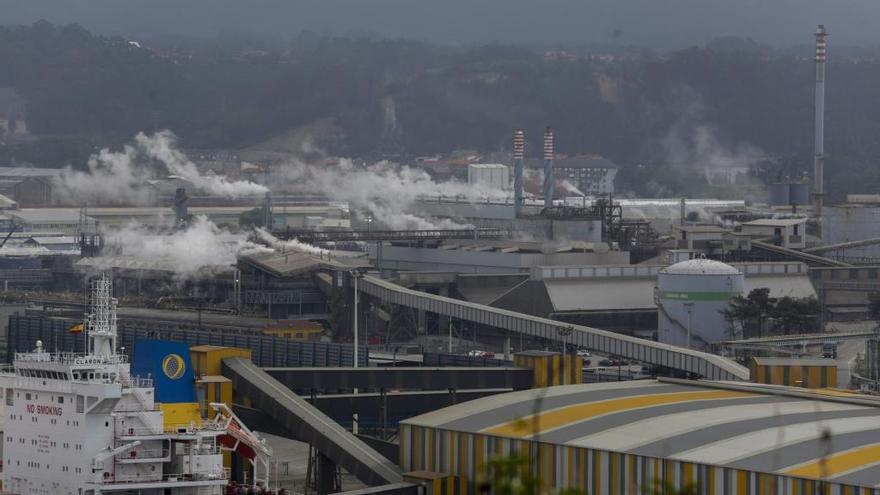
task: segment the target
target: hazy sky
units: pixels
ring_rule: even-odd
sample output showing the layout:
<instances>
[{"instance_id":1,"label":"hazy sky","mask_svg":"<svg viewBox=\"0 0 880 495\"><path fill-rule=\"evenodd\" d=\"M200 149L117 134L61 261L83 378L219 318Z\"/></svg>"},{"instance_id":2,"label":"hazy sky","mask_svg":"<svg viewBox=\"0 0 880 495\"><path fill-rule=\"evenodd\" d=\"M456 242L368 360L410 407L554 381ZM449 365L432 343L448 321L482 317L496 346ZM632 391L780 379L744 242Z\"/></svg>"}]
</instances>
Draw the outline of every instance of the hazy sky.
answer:
<instances>
[{"instance_id":1,"label":"hazy sky","mask_svg":"<svg viewBox=\"0 0 880 495\"><path fill-rule=\"evenodd\" d=\"M95 32L138 38L164 35L209 37L228 32L290 38L305 29L336 34L368 32L394 37L415 38L444 43L465 43L497 41L549 44L558 42L575 44L614 43L654 47L665 49L704 43L717 36L748 36L759 42L777 46L811 43L811 33L820 22L826 24L834 42L843 45L880 46L880 0L0 0L0 24L31 23L41 18L56 23L78 23Z\"/></svg>"}]
</instances>

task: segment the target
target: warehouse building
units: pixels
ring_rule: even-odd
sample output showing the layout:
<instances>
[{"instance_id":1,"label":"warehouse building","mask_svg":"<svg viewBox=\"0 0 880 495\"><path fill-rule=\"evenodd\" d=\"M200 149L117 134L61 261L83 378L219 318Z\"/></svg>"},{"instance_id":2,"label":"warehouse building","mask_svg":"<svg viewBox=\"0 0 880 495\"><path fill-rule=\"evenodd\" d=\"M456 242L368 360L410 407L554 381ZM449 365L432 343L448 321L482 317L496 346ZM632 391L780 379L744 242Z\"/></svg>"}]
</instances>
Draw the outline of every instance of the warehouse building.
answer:
<instances>
[{"instance_id":1,"label":"warehouse building","mask_svg":"<svg viewBox=\"0 0 880 495\"><path fill-rule=\"evenodd\" d=\"M569 488L596 495L634 494L657 478L680 488L695 483L700 493L715 495L758 494L880 494L880 432L876 427L880 418L880 400L870 396L768 385L662 380L573 385L514 392L460 404L402 421L400 433L401 466L404 472L423 471L453 476L461 493L476 493L476 484L486 478L485 466L490 459L521 454L529 457L543 494Z\"/></svg>"}]
</instances>

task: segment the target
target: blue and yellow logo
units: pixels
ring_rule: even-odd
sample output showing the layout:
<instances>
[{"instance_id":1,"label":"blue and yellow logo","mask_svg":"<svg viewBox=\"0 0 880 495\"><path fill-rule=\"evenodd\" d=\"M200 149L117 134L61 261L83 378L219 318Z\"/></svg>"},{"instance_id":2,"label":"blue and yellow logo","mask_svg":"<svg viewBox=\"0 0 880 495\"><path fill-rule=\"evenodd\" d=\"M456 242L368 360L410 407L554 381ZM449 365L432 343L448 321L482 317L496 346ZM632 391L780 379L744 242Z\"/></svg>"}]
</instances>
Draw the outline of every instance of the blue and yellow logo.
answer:
<instances>
[{"instance_id":1,"label":"blue and yellow logo","mask_svg":"<svg viewBox=\"0 0 880 495\"><path fill-rule=\"evenodd\" d=\"M162 370L169 379L175 380L181 378L184 374L186 370L185 361L180 355L174 354L169 354L162 360Z\"/></svg>"}]
</instances>

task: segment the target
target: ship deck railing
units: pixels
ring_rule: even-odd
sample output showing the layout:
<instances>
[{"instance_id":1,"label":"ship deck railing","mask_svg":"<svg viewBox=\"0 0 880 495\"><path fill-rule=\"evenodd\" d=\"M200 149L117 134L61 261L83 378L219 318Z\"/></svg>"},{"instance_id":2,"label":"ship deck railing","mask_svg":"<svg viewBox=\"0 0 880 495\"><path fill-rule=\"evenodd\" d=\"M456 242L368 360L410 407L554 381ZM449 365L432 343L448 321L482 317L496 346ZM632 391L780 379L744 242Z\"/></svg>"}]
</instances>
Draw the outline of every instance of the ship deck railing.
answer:
<instances>
[{"instance_id":1,"label":"ship deck railing","mask_svg":"<svg viewBox=\"0 0 880 495\"><path fill-rule=\"evenodd\" d=\"M14 357L15 361L28 362L55 363L71 365L94 365L117 364L124 364L128 362L127 355L119 354L108 356L99 356L88 354L68 352L48 353L50 352L26 352L24 353L15 353Z\"/></svg>"},{"instance_id":2,"label":"ship deck railing","mask_svg":"<svg viewBox=\"0 0 880 495\"><path fill-rule=\"evenodd\" d=\"M147 483L175 483L183 481L217 481L229 479L230 470L224 467L224 469L208 473L186 474L165 474L160 477L132 475L115 475L111 473L106 473L108 476L101 481L102 484L124 484Z\"/></svg>"},{"instance_id":3,"label":"ship deck railing","mask_svg":"<svg viewBox=\"0 0 880 495\"><path fill-rule=\"evenodd\" d=\"M164 449L138 450L131 450L127 453L116 456L117 461L123 462L128 461L145 460L156 459L160 460L169 458L170 450L166 448Z\"/></svg>"}]
</instances>

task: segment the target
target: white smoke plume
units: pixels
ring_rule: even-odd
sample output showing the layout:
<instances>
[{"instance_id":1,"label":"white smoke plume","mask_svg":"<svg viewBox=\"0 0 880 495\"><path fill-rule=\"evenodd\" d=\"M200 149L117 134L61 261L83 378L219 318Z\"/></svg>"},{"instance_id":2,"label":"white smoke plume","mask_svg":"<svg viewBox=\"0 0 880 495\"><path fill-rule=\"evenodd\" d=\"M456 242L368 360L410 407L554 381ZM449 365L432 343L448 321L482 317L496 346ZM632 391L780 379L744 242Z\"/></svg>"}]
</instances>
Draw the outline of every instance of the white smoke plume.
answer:
<instances>
[{"instance_id":1,"label":"white smoke plume","mask_svg":"<svg viewBox=\"0 0 880 495\"><path fill-rule=\"evenodd\" d=\"M144 187L151 175L147 168L136 164L139 152L131 146L125 146L122 152L112 152L108 149L104 149L90 157L87 164L88 172L73 171L70 167L65 168L56 180L55 190L61 199L69 202L91 204L99 203L122 204L146 204L151 198L150 191Z\"/></svg>"},{"instance_id":2,"label":"white smoke plume","mask_svg":"<svg viewBox=\"0 0 880 495\"><path fill-rule=\"evenodd\" d=\"M200 175L194 163L176 148L176 139L171 131L163 131L152 135L138 134L133 145L126 145L122 151L115 152L108 149L103 149L89 158L87 172L74 171L68 166L56 180L56 190L62 200L79 204L146 204L153 200L153 193L146 183L151 179L164 177L169 174L178 176L190 182L196 191L231 198L237 198L262 194L268 191L267 187L247 181L231 181L222 177ZM164 166L164 174L151 167L151 162L157 162Z\"/></svg>"},{"instance_id":3,"label":"white smoke plume","mask_svg":"<svg viewBox=\"0 0 880 495\"><path fill-rule=\"evenodd\" d=\"M292 251L302 253L317 255L329 254L328 250L306 243L294 239L285 241L277 238L267 231L261 228L256 228L255 231L258 237L271 247L279 251Z\"/></svg>"},{"instance_id":4,"label":"white smoke plume","mask_svg":"<svg viewBox=\"0 0 880 495\"><path fill-rule=\"evenodd\" d=\"M348 202L353 209L369 213L375 220L391 229L400 230L414 229L419 230L464 228L471 227L448 219L427 218L415 212L418 198L452 198L475 203L494 198L505 198L508 194L503 191L484 185L471 185L459 182L435 182L425 171L404 166L398 166L385 162L367 166L357 166L351 160L343 159L334 167L319 167L298 163L289 164L281 170L281 180L288 182L294 190L327 195L331 200Z\"/></svg>"},{"instance_id":5,"label":"white smoke plume","mask_svg":"<svg viewBox=\"0 0 880 495\"><path fill-rule=\"evenodd\" d=\"M564 179L558 183L559 187L563 188L567 192L574 194L578 196L584 197L587 195L584 193L572 183L566 179Z\"/></svg>"},{"instance_id":6,"label":"white smoke plume","mask_svg":"<svg viewBox=\"0 0 880 495\"><path fill-rule=\"evenodd\" d=\"M105 252L102 256L92 260L92 265L100 269L109 269L121 260L133 266L142 264L147 268L161 269L173 272L178 279L187 279L223 270L235 264L239 255L243 255L272 252L272 249L247 240L244 235L237 235L218 227L205 217L200 216L195 218L188 228L168 234L160 234L152 232L140 225L132 225L119 229L108 230L104 232Z\"/></svg>"},{"instance_id":7,"label":"white smoke plume","mask_svg":"<svg viewBox=\"0 0 880 495\"><path fill-rule=\"evenodd\" d=\"M237 198L264 194L269 191L265 186L247 181L231 181L225 178L217 176L204 176L200 175L195 164L190 161L176 146L176 136L167 130L148 136L140 132L135 139L138 147L144 151L148 157L161 161L172 175L180 176L190 182L198 190L205 193L230 198Z\"/></svg>"}]
</instances>

